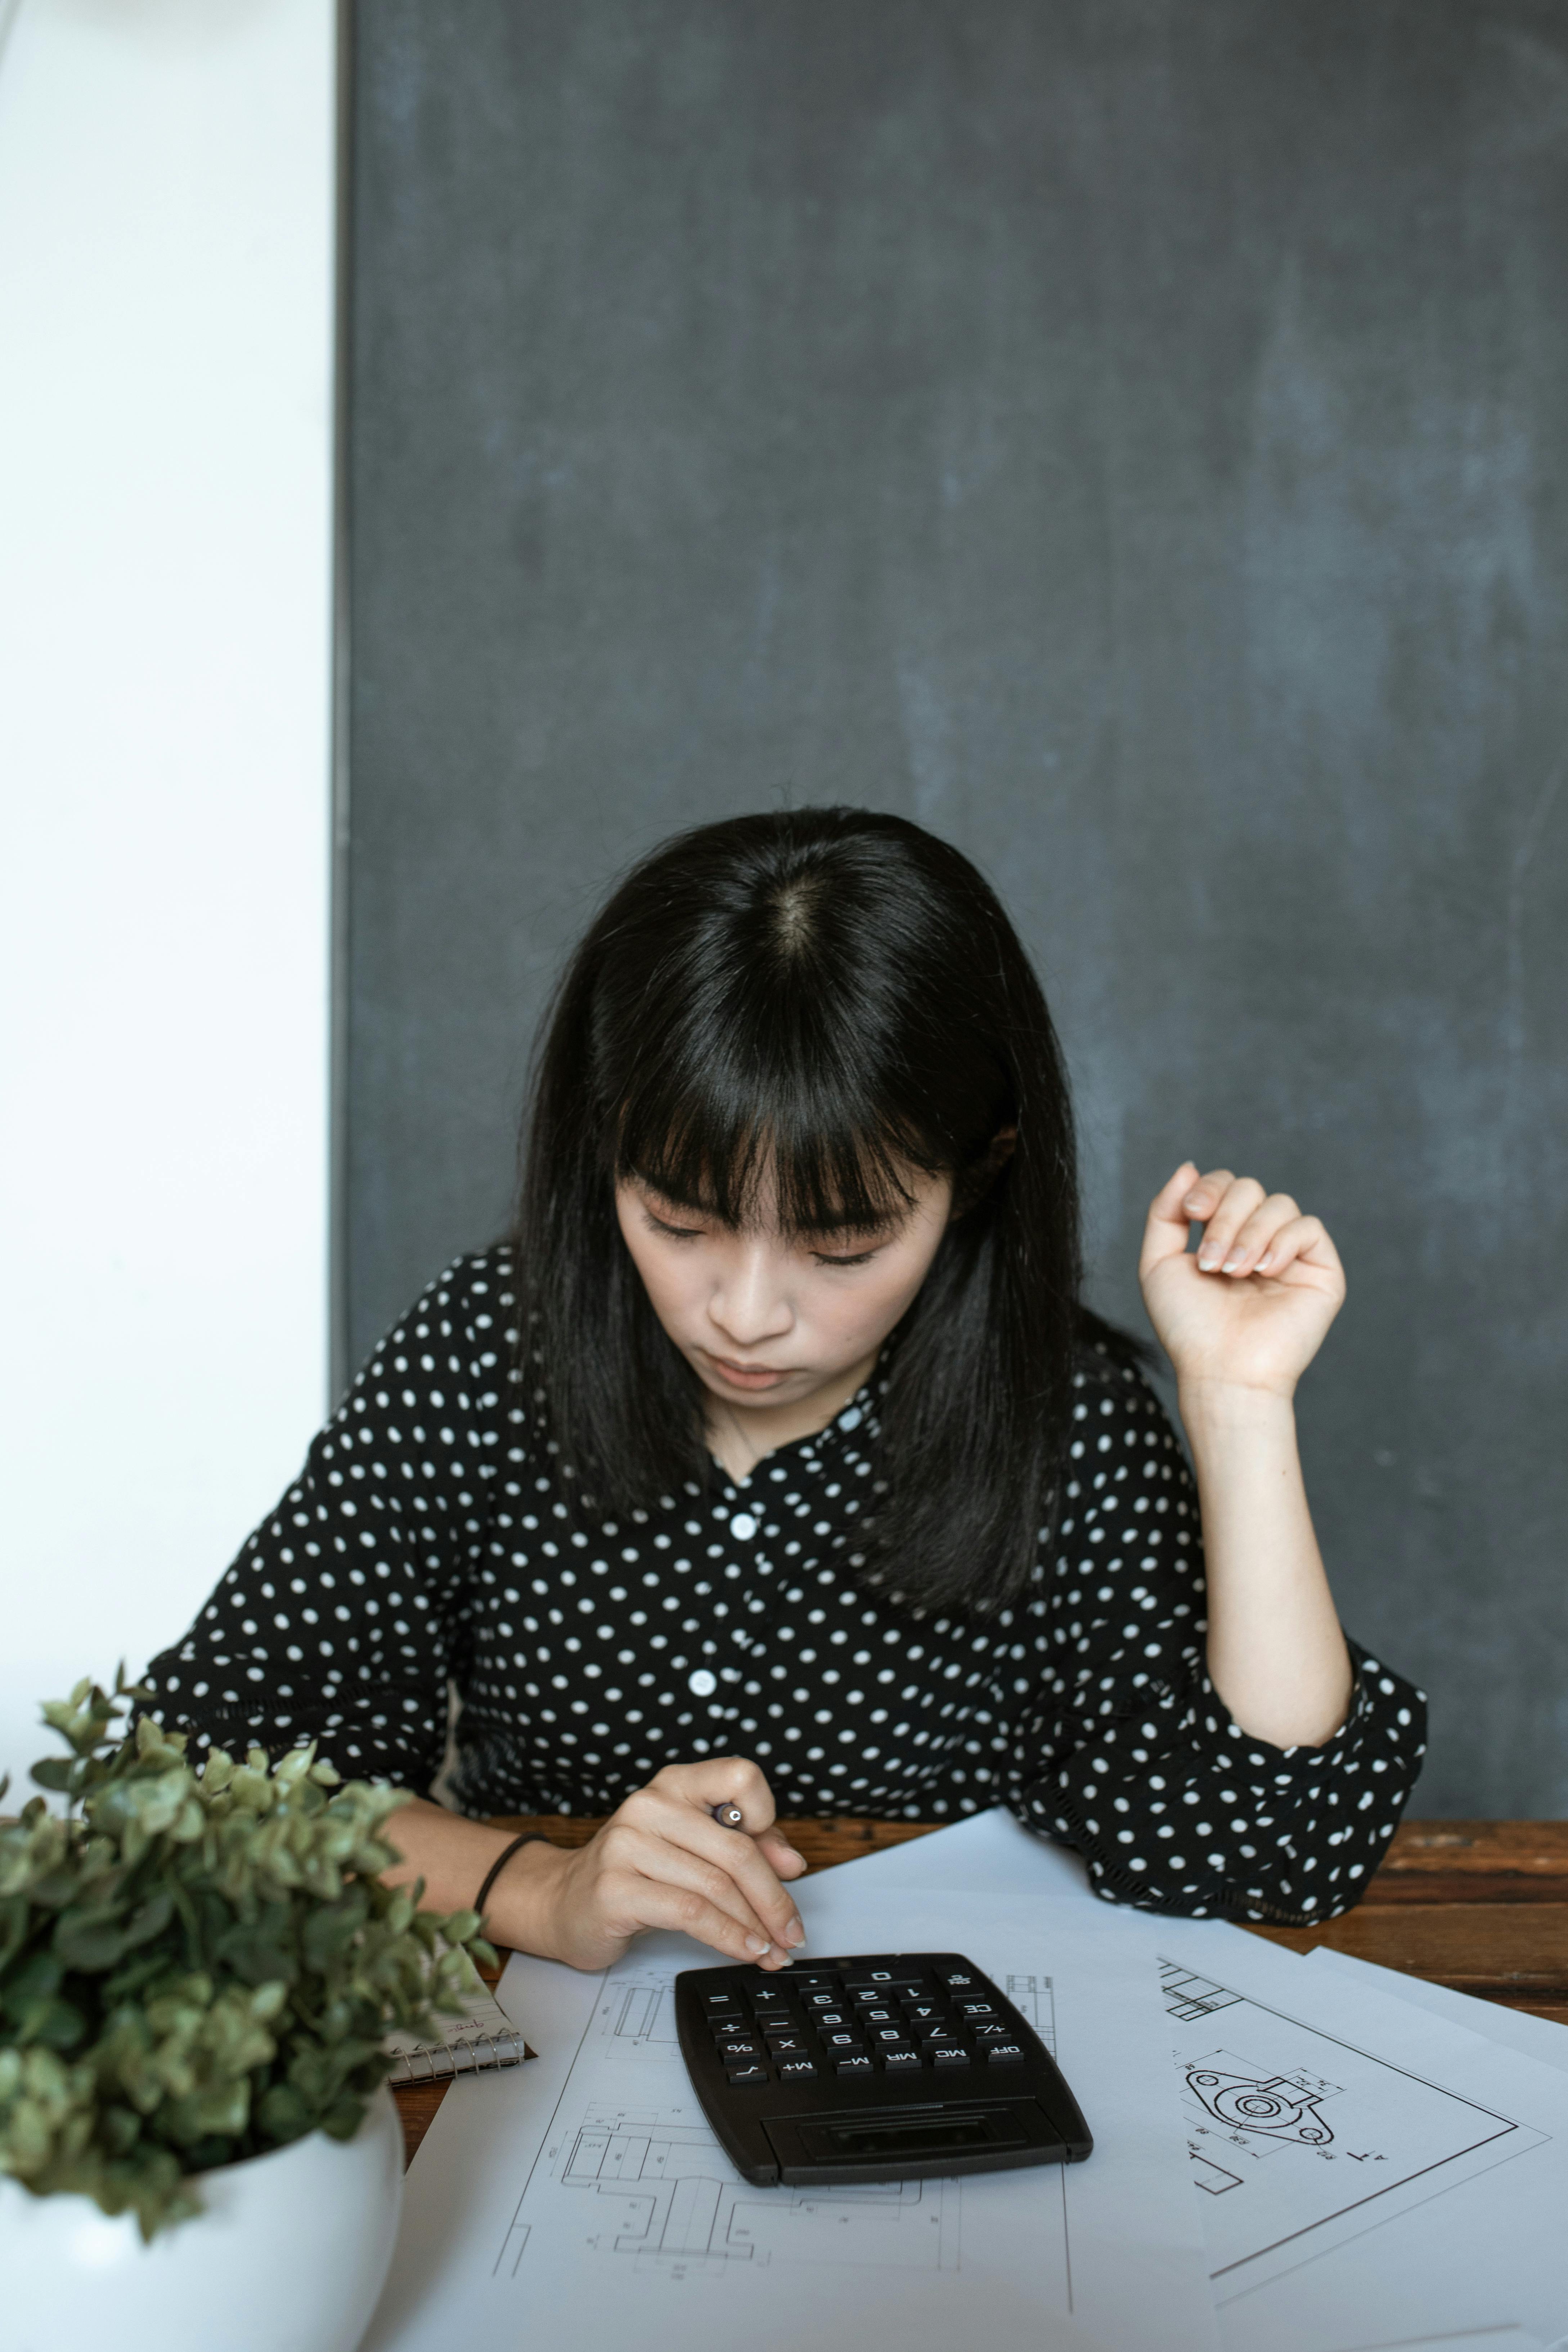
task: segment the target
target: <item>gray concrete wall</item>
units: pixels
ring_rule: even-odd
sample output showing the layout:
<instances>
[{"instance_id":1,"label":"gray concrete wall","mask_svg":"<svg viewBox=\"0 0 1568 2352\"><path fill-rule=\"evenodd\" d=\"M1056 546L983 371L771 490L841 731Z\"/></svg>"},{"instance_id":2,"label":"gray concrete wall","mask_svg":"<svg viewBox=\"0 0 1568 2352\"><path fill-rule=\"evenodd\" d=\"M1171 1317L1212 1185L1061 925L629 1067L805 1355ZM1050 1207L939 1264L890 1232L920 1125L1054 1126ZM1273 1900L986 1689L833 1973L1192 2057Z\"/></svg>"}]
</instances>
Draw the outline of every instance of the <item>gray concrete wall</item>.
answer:
<instances>
[{"instance_id":1,"label":"gray concrete wall","mask_svg":"<svg viewBox=\"0 0 1568 2352\"><path fill-rule=\"evenodd\" d=\"M1075 1071L1085 1134L1099 1304L1137 1322L1133 1257L1145 1199L1183 1155L1250 1170L1324 1213L1348 1261L1351 1301L1302 1396L1311 1489L1347 1622L1431 1688L1436 1744L1418 1810L1495 1814L1568 1812L1564 1258L1568 602L1564 509L1568 329L1568 16L1521 0L362 0L357 112L347 1293L356 1356L444 1258L500 1225L529 1045L558 960L624 862L675 826L793 797L897 808L956 840L999 885L1045 974Z\"/></svg>"}]
</instances>

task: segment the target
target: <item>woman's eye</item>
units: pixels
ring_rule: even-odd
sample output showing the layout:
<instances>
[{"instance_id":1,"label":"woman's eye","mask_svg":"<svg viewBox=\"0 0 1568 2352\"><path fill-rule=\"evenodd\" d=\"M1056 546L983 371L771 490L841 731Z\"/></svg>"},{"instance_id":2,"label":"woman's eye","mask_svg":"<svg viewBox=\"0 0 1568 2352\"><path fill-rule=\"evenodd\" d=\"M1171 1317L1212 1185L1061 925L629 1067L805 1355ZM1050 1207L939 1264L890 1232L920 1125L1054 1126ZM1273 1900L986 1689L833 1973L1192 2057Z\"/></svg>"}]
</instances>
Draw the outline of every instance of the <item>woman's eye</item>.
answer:
<instances>
[{"instance_id":1,"label":"woman's eye","mask_svg":"<svg viewBox=\"0 0 1568 2352\"><path fill-rule=\"evenodd\" d=\"M649 1212L646 1212L647 1224L651 1230L666 1237L681 1242L691 1242L702 1238L701 1229L678 1226L670 1223Z\"/></svg>"},{"instance_id":2,"label":"woman's eye","mask_svg":"<svg viewBox=\"0 0 1568 2352\"><path fill-rule=\"evenodd\" d=\"M825 1266L853 1267L863 1265L870 1262L877 1252L872 1248L854 1255L827 1255L818 1252L813 1254L817 1263Z\"/></svg>"}]
</instances>

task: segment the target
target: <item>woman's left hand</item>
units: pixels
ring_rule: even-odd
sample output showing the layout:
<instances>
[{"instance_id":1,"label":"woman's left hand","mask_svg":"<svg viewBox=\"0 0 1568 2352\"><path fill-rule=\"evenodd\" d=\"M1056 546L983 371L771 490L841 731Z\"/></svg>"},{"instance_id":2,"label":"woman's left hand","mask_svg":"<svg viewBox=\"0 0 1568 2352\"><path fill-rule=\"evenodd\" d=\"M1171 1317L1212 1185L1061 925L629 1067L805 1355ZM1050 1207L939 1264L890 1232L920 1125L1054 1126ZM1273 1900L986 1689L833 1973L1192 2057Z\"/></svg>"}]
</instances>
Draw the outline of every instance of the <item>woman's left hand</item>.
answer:
<instances>
[{"instance_id":1,"label":"woman's left hand","mask_svg":"<svg viewBox=\"0 0 1568 2352\"><path fill-rule=\"evenodd\" d=\"M1285 1194L1266 1194L1260 1183L1222 1170L1201 1174L1191 1160L1179 1167L1151 1204L1139 1267L1146 1310L1183 1385L1218 1384L1266 1391L1288 1399L1319 1348L1344 1297L1345 1280L1337 1252L1322 1224ZM1205 1226L1197 1255L1187 1253L1189 1225Z\"/></svg>"}]
</instances>

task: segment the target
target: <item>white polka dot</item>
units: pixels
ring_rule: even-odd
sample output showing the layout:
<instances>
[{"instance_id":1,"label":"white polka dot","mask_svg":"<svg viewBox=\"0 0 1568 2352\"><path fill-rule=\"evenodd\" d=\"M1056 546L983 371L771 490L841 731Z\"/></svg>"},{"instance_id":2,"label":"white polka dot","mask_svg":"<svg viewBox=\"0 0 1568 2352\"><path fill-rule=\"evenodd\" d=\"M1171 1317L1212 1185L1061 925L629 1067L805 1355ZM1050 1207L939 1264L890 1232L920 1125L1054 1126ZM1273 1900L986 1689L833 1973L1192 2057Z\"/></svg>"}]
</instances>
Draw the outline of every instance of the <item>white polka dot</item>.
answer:
<instances>
[{"instance_id":1,"label":"white polka dot","mask_svg":"<svg viewBox=\"0 0 1568 2352\"><path fill-rule=\"evenodd\" d=\"M750 1514L742 1512L734 1516L730 1523L731 1534L741 1542L749 1541L756 1532L756 1521Z\"/></svg>"},{"instance_id":2,"label":"white polka dot","mask_svg":"<svg viewBox=\"0 0 1568 2352\"><path fill-rule=\"evenodd\" d=\"M718 1677L708 1668L699 1668L690 1673L688 1678L688 1688L694 1696L706 1697L710 1696L718 1689Z\"/></svg>"}]
</instances>

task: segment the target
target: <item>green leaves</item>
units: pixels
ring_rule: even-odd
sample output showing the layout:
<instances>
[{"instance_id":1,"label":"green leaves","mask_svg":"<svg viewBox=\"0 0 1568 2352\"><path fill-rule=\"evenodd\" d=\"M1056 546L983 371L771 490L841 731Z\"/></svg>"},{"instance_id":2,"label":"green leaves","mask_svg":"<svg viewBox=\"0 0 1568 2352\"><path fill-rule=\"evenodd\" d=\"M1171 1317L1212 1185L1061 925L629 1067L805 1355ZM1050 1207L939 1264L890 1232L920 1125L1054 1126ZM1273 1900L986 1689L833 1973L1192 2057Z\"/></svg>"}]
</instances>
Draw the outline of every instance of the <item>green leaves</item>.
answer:
<instances>
[{"instance_id":1,"label":"green leaves","mask_svg":"<svg viewBox=\"0 0 1568 2352\"><path fill-rule=\"evenodd\" d=\"M128 1737L113 1737L114 1719L148 1696L120 1674L111 1697L88 1680L43 1711L71 1753L35 1767L34 1781L69 1799L63 1821L35 1798L0 1829L0 2168L39 2194L81 2191L111 2213L134 2210L145 2236L199 2210L192 2178L317 2130L349 2138L389 2065L379 2045L389 2026L430 2033L437 2010L458 2008L474 1985L472 1958L491 1958L471 1911L444 1920L416 1908L420 1889L387 1889L377 1875L395 1857L380 1832L406 1793L341 1779L306 1746L271 1764L258 1748L240 1761L215 1749L199 1773L186 1759L186 1741L142 1716Z\"/></svg>"}]
</instances>

